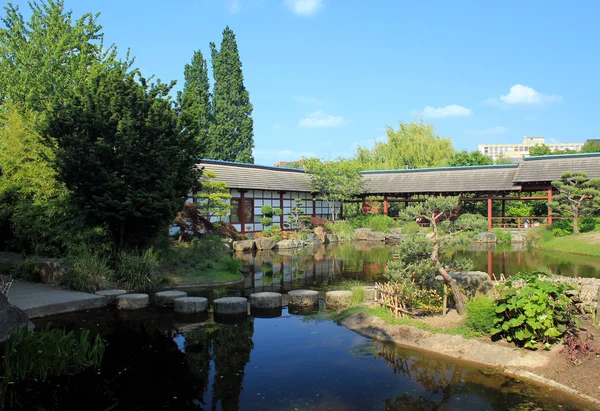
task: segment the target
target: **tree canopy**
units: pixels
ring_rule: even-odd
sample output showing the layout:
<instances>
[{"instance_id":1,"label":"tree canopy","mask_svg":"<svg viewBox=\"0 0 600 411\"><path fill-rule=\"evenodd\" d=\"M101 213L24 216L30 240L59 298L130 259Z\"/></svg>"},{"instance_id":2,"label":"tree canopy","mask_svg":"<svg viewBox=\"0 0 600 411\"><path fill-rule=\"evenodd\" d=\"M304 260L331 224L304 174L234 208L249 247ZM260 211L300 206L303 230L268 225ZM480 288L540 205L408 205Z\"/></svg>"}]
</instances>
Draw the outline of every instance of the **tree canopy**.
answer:
<instances>
[{"instance_id":1,"label":"tree canopy","mask_svg":"<svg viewBox=\"0 0 600 411\"><path fill-rule=\"evenodd\" d=\"M464 151L457 152L453 154L448 163L448 165L452 167L467 166L490 165L494 164L494 161L490 157L483 154L479 151L475 150L470 152Z\"/></svg>"},{"instance_id":2,"label":"tree canopy","mask_svg":"<svg viewBox=\"0 0 600 411\"><path fill-rule=\"evenodd\" d=\"M596 139L591 139L586 141L582 148L582 152L585 153L596 153L600 152L600 140Z\"/></svg>"},{"instance_id":3,"label":"tree canopy","mask_svg":"<svg viewBox=\"0 0 600 411\"><path fill-rule=\"evenodd\" d=\"M212 217L216 217L220 220L228 216L230 212L231 208L229 201L232 197L225 182L216 181L217 174L211 170L204 170L203 173L201 183L201 191L195 196L199 201L198 208L201 215L205 217L210 221Z\"/></svg>"},{"instance_id":4,"label":"tree canopy","mask_svg":"<svg viewBox=\"0 0 600 411\"><path fill-rule=\"evenodd\" d=\"M576 172L566 171L561 175L561 179L552 182L552 186L560 193L553 197L553 201L549 204L551 208L573 218L573 233L579 233L578 221L580 216L586 214L597 213L600 209L600 179L588 179L586 172Z\"/></svg>"}]
</instances>

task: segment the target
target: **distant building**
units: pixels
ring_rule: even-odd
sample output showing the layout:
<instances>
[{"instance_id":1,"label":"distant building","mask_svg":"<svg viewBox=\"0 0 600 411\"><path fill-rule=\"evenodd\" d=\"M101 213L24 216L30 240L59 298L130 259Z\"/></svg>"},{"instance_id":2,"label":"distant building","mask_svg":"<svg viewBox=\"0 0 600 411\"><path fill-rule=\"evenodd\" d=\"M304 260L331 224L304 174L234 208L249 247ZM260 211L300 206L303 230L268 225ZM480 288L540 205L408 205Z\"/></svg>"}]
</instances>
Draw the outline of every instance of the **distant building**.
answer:
<instances>
[{"instance_id":1,"label":"distant building","mask_svg":"<svg viewBox=\"0 0 600 411\"><path fill-rule=\"evenodd\" d=\"M521 144L492 144L478 143L478 150L483 154L496 160L500 157L504 158L508 158L519 162L525 155L529 155L529 149L538 145L542 145L546 144L543 136L533 137L524 136ZM580 152L584 144L581 142L577 142L573 143L551 143L547 144L552 151L571 150Z\"/></svg>"}]
</instances>

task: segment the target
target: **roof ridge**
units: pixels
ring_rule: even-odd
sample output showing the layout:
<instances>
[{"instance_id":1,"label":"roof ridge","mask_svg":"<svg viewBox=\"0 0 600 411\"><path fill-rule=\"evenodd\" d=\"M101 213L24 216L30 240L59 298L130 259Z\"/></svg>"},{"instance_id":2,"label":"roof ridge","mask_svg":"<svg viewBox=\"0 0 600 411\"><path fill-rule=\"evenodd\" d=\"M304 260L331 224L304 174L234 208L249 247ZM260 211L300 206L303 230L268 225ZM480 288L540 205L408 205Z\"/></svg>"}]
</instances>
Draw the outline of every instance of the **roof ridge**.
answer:
<instances>
[{"instance_id":1,"label":"roof ridge","mask_svg":"<svg viewBox=\"0 0 600 411\"><path fill-rule=\"evenodd\" d=\"M263 165L244 163L238 162L234 162L222 160L206 159L200 159L198 164L219 164L240 167L248 167L252 168L270 170L277 171L281 171L298 172L303 174L307 174L304 170L284 167L269 166Z\"/></svg>"},{"instance_id":2,"label":"roof ridge","mask_svg":"<svg viewBox=\"0 0 600 411\"><path fill-rule=\"evenodd\" d=\"M558 158L562 158L579 157L577 158L586 157L593 157L600 156L600 152L593 152L591 153L578 153L558 154L542 155L536 156L532 156L528 155L524 157L523 161L531 161L549 159Z\"/></svg>"},{"instance_id":3,"label":"roof ridge","mask_svg":"<svg viewBox=\"0 0 600 411\"><path fill-rule=\"evenodd\" d=\"M360 171L359 174L388 173L399 173L422 172L447 171L462 171L466 170L487 169L517 168L518 168L519 164L495 164L491 165L462 166L451 166L441 167L425 168L407 169L385 170L368 170Z\"/></svg>"}]
</instances>

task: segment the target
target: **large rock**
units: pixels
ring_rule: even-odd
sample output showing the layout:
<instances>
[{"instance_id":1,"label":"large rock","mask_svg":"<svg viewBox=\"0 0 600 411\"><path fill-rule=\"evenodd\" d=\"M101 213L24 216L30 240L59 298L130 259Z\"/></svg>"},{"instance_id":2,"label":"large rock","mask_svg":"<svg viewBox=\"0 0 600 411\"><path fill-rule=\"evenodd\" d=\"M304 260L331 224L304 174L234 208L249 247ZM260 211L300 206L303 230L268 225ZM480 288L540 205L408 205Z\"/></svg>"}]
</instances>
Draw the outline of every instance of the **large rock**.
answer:
<instances>
[{"instance_id":1,"label":"large rock","mask_svg":"<svg viewBox=\"0 0 600 411\"><path fill-rule=\"evenodd\" d=\"M316 234L308 234L306 238L306 244L309 245L320 246L324 243L323 242Z\"/></svg>"},{"instance_id":2,"label":"large rock","mask_svg":"<svg viewBox=\"0 0 600 411\"><path fill-rule=\"evenodd\" d=\"M257 238L259 239L255 239L255 245L258 250L271 250L275 247L277 243L274 239L270 238Z\"/></svg>"},{"instance_id":3,"label":"large rock","mask_svg":"<svg viewBox=\"0 0 600 411\"><path fill-rule=\"evenodd\" d=\"M402 234L403 232L403 228L401 227L393 227L395 228L391 228L390 231L393 234Z\"/></svg>"},{"instance_id":4,"label":"large rock","mask_svg":"<svg viewBox=\"0 0 600 411\"><path fill-rule=\"evenodd\" d=\"M255 242L252 240L243 240L241 241L234 241L232 244L234 250L237 251L252 251L255 247Z\"/></svg>"},{"instance_id":5,"label":"large rock","mask_svg":"<svg viewBox=\"0 0 600 411\"><path fill-rule=\"evenodd\" d=\"M321 243L325 243L327 235L324 228L321 226L319 226L314 229L314 235L319 239Z\"/></svg>"},{"instance_id":6,"label":"large rock","mask_svg":"<svg viewBox=\"0 0 600 411\"><path fill-rule=\"evenodd\" d=\"M469 298L479 295L487 295L494 287L493 283L487 273L479 271L472 271L464 273L450 273L450 276L456 280L460 288L464 291L466 296ZM443 280L441 276L437 276L436 279Z\"/></svg>"},{"instance_id":7,"label":"large rock","mask_svg":"<svg viewBox=\"0 0 600 411\"><path fill-rule=\"evenodd\" d=\"M491 233L479 233L475 241L477 243L497 243L497 238L495 234Z\"/></svg>"},{"instance_id":8,"label":"large rock","mask_svg":"<svg viewBox=\"0 0 600 411\"><path fill-rule=\"evenodd\" d=\"M382 232L372 231L371 231L368 236L367 241L374 241L381 242L385 241L386 234Z\"/></svg>"},{"instance_id":9,"label":"large rock","mask_svg":"<svg viewBox=\"0 0 600 411\"><path fill-rule=\"evenodd\" d=\"M385 237L385 243L388 244L392 245L396 245L402 242L408 237L407 235L399 234L386 234Z\"/></svg>"},{"instance_id":10,"label":"large rock","mask_svg":"<svg viewBox=\"0 0 600 411\"><path fill-rule=\"evenodd\" d=\"M277 243L277 248L280 249L287 249L298 248L303 246L303 242L300 240L282 240Z\"/></svg>"},{"instance_id":11,"label":"large rock","mask_svg":"<svg viewBox=\"0 0 600 411\"><path fill-rule=\"evenodd\" d=\"M10 304L7 298L4 294L0 293L0 342L5 341L13 332L25 327L33 330L34 326L29 319L26 313L17 307Z\"/></svg>"},{"instance_id":12,"label":"large rock","mask_svg":"<svg viewBox=\"0 0 600 411\"><path fill-rule=\"evenodd\" d=\"M517 244L523 244L527 242L527 238L525 234L523 233L513 233L511 236L511 243Z\"/></svg>"},{"instance_id":13,"label":"large rock","mask_svg":"<svg viewBox=\"0 0 600 411\"><path fill-rule=\"evenodd\" d=\"M335 234L327 234L326 239L327 241L325 242L330 243L334 243L339 241L338 236Z\"/></svg>"},{"instance_id":14,"label":"large rock","mask_svg":"<svg viewBox=\"0 0 600 411\"><path fill-rule=\"evenodd\" d=\"M37 258L40 274L40 282L46 284L58 285L65 271L65 267L61 264L60 259L50 258Z\"/></svg>"},{"instance_id":15,"label":"large rock","mask_svg":"<svg viewBox=\"0 0 600 411\"><path fill-rule=\"evenodd\" d=\"M372 230L369 228L359 228L354 230L354 236L357 241L367 241Z\"/></svg>"}]
</instances>

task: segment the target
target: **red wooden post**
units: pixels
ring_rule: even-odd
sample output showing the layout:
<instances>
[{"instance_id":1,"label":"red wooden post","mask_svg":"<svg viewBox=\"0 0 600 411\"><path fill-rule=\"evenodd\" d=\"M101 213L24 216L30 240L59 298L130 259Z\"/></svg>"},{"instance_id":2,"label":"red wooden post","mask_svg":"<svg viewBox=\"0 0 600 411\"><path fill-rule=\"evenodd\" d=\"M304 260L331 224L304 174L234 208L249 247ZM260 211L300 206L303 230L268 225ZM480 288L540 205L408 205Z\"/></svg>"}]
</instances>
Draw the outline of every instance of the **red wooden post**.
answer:
<instances>
[{"instance_id":1,"label":"red wooden post","mask_svg":"<svg viewBox=\"0 0 600 411\"><path fill-rule=\"evenodd\" d=\"M517 222L517 228L520 229L521 227L521 217L518 217Z\"/></svg>"},{"instance_id":2,"label":"red wooden post","mask_svg":"<svg viewBox=\"0 0 600 411\"><path fill-rule=\"evenodd\" d=\"M388 216L388 203L387 196L384 195L384 215L387 216Z\"/></svg>"},{"instance_id":3,"label":"red wooden post","mask_svg":"<svg viewBox=\"0 0 600 411\"><path fill-rule=\"evenodd\" d=\"M488 232L491 232L492 230L492 195L490 194L488 194Z\"/></svg>"},{"instance_id":4,"label":"red wooden post","mask_svg":"<svg viewBox=\"0 0 600 411\"><path fill-rule=\"evenodd\" d=\"M548 208L548 227L551 227L552 225L552 210L549 205ZM548 189L548 201L549 203L552 202L552 188Z\"/></svg>"}]
</instances>

